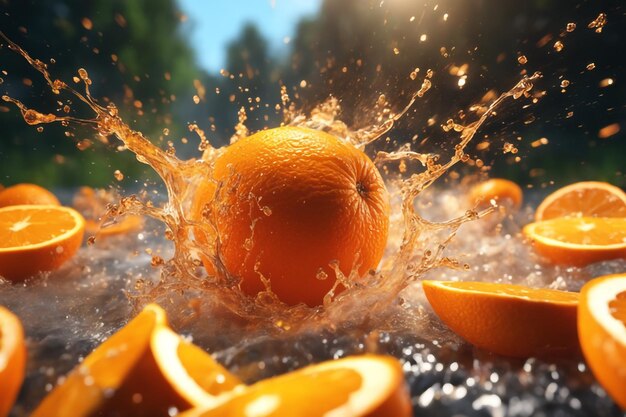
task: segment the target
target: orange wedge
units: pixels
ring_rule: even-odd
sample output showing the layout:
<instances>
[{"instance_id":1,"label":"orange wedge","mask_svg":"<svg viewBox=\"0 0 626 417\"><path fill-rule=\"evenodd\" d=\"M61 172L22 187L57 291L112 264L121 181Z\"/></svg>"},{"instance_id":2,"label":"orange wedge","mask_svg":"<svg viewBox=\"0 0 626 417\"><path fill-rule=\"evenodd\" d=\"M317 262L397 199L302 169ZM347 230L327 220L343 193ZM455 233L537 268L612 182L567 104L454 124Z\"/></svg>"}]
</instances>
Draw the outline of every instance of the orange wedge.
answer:
<instances>
[{"instance_id":1,"label":"orange wedge","mask_svg":"<svg viewBox=\"0 0 626 417\"><path fill-rule=\"evenodd\" d=\"M281 376L262 381L245 389L237 390L224 396L222 405L212 408L196 409L180 414L180 417L252 416L257 417L321 417L325 416L342 417L411 417L411 404L401 368L397 360L393 358L371 355L363 355L341 359L310 366Z\"/></svg>"},{"instance_id":2,"label":"orange wedge","mask_svg":"<svg viewBox=\"0 0 626 417\"><path fill-rule=\"evenodd\" d=\"M0 208L0 276L10 280L17 281L30 277L39 272L55 270L75 254L81 245L84 232L84 219L79 213L70 208L51 205L20 205Z\"/></svg>"},{"instance_id":3,"label":"orange wedge","mask_svg":"<svg viewBox=\"0 0 626 417\"><path fill-rule=\"evenodd\" d=\"M73 198L73 206L83 214L86 219L86 233L91 236L104 237L124 235L142 228L144 222L143 217L135 215L125 215L124 217L116 218L114 222L108 222L104 226L99 218L106 212L108 204L114 204L119 197L113 190L107 190L101 189L97 190L90 187L82 186Z\"/></svg>"},{"instance_id":4,"label":"orange wedge","mask_svg":"<svg viewBox=\"0 0 626 417\"><path fill-rule=\"evenodd\" d=\"M477 184L472 187L469 194L470 202L480 207L489 206L492 200L498 203L503 203L508 202L512 207L517 208L521 206L523 199L523 193L521 188L514 182L509 180L494 178Z\"/></svg>"},{"instance_id":5,"label":"orange wedge","mask_svg":"<svg viewBox=\"0 0 626 417\"><path fill-rule=\"evenodd\" d=\"M576 266L581 266L600 261L626 257L626 218L606 218L584 217L580 218L566 217L528 224L523 229L523 233L530 241L537 252L557 264L566 264Z\"/></svg>"},{"instance_id":6,"label":"orange wedge","mask_svg":"<svg viewBox=\"0 0 626 417\"><path fill-rule=\"evenodd\" d=\"M18 184L4 189L0 191L0 208L3 207L18 205L55 205L59 206L60 202L54 194L44 188L37 185L24 183L25 184Z\"/></svg>"},{"instance_id":7,"label":"orange wedge","mask_svg":"<svg viewBox=\"0 0 626 417\"><path fill-rule=\"evenodd\" d=\"M538 207L535 213L535 220L539 221L552 219L562 217L626 217L626 193L619 188L604 182L587 181L575 183L564 187L547 196Z\"/></svg>"},{"instance_id":8,"label":"orange wedge","mask_svg":"<svg viewBox=\"0 0 626 417\"><path fill-rule=\"evenodd\" d=\"M577 352L578 344L576 321L578 293L544 289L535 289L518 285L500 284L481 282L458 282L424 281L422 283L426 296L434 311L449 328L465 340L479 348L505 356L524 358L535 356L552 356Z\"/></svg>"},{"instance_id":9,"label":"orange wedge","mask_svg":"<svg viewBox=\"0 0 626 417\"><path fill-rule=\"evenodd\" d=\"M23 330L19 319L10 312L2 307L0 307L0 417L4 417L8 415L16 398L23 381L25 372L26 351L25 347Z\"/></svg>"},{"instance_id":10,"label":"orange wedge","mask_svg":"<svg viewBox=\"0 0 626 417\"><path fill-rule=\"evenodd\" d=\"M586 360L595 376L622 409L626 411L626 274L611 275L591 280L582 288L578 319L578 328L581 347Z\"/></svg>"},{"instance_id":11,"label":"orange wedge","mask_svg":"<svg viewBox=\"0 0 626 417\"><path fill-rule=\"evenodd\" d=\"M116 222L102 227L100 222L90 219L86 221L86 231L88 235L94 235L98 237L104 237L122 235L135 231L140 230L143 225L143 218L140 216L132 215L128 215Z\"/></svg>"},{"instance_id":12,"label":"orange wedge","mask_svg":"<svg viewBox=\"0 0 626 417\"><path fill-rule=\"evenodd\" d=\"M31 417L76 417L100 415L131 416L169 416L173 410L183 411L192 407L216 405L218 395L239 385L240 381L211 358L206 352L181 338L168 327L165 312L154 304L147 306L140 314L96 349L68 375L67 379L50 393L33 413Z\"/></svg>"}]
</instances>

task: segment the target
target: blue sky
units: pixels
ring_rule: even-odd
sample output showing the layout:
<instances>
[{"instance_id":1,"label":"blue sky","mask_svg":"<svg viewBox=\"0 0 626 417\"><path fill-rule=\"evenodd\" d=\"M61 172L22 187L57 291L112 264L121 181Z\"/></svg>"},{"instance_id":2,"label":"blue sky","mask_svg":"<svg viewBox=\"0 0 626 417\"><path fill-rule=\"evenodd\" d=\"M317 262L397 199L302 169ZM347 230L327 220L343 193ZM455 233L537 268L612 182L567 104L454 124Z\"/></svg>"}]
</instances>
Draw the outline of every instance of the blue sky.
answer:
<instances>
[{"instance_id":1,"label":"blue sky","mask_svg":"<svg viewBox=\"0 0 626 417\"><path fill-rule=\"evenodd\" d=\"M321 0L179 0L179 6L188 19L183 26L189 35L199 63L204 68L215 73L225 65L225 48L227 44L238 36L243 25L249 22L255 23L269 43L272 52L279 53L289 46L284 43L286 37L293 38L297 23L302 17L316 15L321 5Z\"/></svg>"}]
</instances>

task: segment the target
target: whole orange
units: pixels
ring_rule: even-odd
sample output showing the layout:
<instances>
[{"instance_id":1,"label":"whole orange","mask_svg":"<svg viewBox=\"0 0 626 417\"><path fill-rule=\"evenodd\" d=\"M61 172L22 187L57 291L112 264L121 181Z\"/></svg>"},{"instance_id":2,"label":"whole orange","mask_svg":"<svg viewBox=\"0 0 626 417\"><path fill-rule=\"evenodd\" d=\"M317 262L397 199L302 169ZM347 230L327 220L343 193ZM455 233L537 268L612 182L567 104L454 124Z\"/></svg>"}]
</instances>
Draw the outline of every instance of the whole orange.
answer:
<instances>
[{"instance_id":1,"label":"whole orange","mask_svg":"<svg viewBox=\"0 0 626 417\"><path fill-rule=\"evenodd\" d=\"M261 275L268 280L274 293L286 304L305 303L310 306L319 305L335 281L335 271L328 265L336 260L341 271L347 275L355 268L361 275L377 266L385 249L389 223L389 197L380 173L365 153L327 133L300 127L281 127L259 132L230 145L216 161L213 174L215 183L208 182L197 191L192 213L198 219L201 213L212 213L217 231L220 257L229 273L241 279L241 289L251 296L265 289ZM205 259L205 265L210 272L214 269Z\"/></svg>"},{"instance_id":2,"label":"whole orange","mask_svg":"<svg viewBox=\"0 0 626 417\"><path fill-rule=\"evenodd\" d=\"M60 205L59 201L55 195L46 189L35 184L24 183L8 187L0 191L0 208L9 206L20 205Z\"/></svg>"}]
</instances>

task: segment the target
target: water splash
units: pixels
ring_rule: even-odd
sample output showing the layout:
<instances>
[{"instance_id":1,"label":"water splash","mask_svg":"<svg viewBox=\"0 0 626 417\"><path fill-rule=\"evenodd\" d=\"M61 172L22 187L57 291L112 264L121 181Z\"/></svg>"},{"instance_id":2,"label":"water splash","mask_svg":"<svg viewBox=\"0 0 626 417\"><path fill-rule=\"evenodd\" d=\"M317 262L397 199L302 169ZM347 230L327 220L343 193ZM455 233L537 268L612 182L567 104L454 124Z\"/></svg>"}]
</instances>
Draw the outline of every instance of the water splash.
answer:
<instances>
[{"instance_id":1,"label":"water splash","mask_svg":"<svg viewBox=\"0 0 626 417\"><path fill-rule=\"evenodd\" d=\"M456 260L445 256L445 249L462 224L490 213L491 208L481 211L469 210L463 215L441 222L427 221L415 209L416 200L420 194L457 163L470 159L464 150L479 129L505 100L528 98L535 82L541 77L540 73L523 77L513 88L496 98L490 105L482 107L477 120L464 126L449 119L441 129L459 135L453 154L445 162L436 154L424 154L411 150L408 144L393 152L378 152L374 161L380 165L393 161L417 161L424 170L387 182L398 203L392 215L401 219L401 231L389 245L399 243L396 253L387 255L379 272L356 278L354 271L346 278L335 264L336 284L326 298L323 306L311 308L302 305L291 307L283 305L273 294L270 287L252 300L238 290L238 279L229 274L220 258L220 242L213 221L196 221L191 213L192 197L200 184L212 181L212 166L224 150L212 148L201 128L191 123L188 129L198 134L201 157L182 161L175 157L173 147L162 151L140 132L134 130L122 120L115 105L111 103L104 107L90 94L91 79L84 69L78 69L78 77L84 84L84 94L51 76L45 63L33 58L19 46L0 33L11 49L20 55L43 76L54 94L65 92L77 98L93 112L93 118L79 118L71 116L41 113L6 95L1 98L19 109L26 123L35 125L58 122L66 126L72 124L89 125L104 137L114 136L142 162L153 168L162 179L167 191L167 200L161 207L135 195L121 198L119 204L110 205L104 218L114 218L123 214L146 215L164 224L166 237L174 243L173 254L168 260L153 256L152 265L162 269L158 279L137 281L130 297L136 307L152 301L167 305L178 304L186 317L218 317L250 328L292 332L326 328L347 328L375 323L378 317L384 316L404 288L434 268L469 268ZM393 128L394 124L430 89L434 73L428 69L419 89L399 112L393 112L386 98L380 96L375 107L374 124L352 131L339 117L341 110L338 99L331 97L306 115L298 111L283 87L281 97L285 124L307 127L326 131L361 149L374 144ZM248 135L245 110L241 108L235 134L231 142ZM207 275L200 266L200 258L209 259L216 273ZM194 237L199 233L216 237L208 244L199 246ZM339 285L346 287L345 291L335 294Z\"/></svg>"}]
</instances>

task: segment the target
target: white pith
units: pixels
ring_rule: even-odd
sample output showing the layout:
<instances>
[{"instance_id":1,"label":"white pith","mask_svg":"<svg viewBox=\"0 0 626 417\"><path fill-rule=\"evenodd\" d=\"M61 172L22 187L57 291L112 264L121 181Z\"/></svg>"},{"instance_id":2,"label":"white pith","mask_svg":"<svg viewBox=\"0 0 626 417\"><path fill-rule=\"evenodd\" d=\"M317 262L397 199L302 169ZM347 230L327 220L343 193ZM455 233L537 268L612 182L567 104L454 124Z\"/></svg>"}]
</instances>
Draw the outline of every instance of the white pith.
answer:
<instances>
[{"instance_id":1,"label":"white pith","mask_svg":"<svg viewBox=\"0 0 626 417\"><path fill-rule=\"evenodd\" d=\"M182 388L178 393L191 403L194 407L203 406L201 407L214 406L217 404L216 397L212 396L202 389L188 373L181 362L178 355L178 347L182 340L180 336L165 326L160 326L155 329L152 339L153 346L158 348L153 349L155 359L163 372L169 381L176 381L176 385Z\"/></svg>"},{"instance_id":2,"label":"white pith","mask_svg":"<svg viewBox=\"0 0 626 417\"><path fill-rule=\"evenodd\" d=\"M626 327L624 323L612 316L609 307L609 303L616 298L619 293L626 292L626 276L620 276L614 278L608 279L596 284L589 289L587 293L587 307L594 320L601 326L621 344L626 348Z\"/></svg>"}]
</instances>

